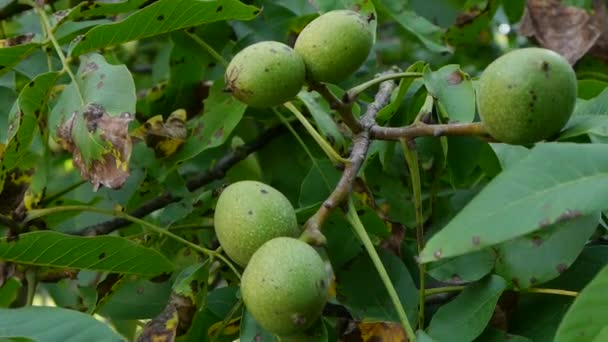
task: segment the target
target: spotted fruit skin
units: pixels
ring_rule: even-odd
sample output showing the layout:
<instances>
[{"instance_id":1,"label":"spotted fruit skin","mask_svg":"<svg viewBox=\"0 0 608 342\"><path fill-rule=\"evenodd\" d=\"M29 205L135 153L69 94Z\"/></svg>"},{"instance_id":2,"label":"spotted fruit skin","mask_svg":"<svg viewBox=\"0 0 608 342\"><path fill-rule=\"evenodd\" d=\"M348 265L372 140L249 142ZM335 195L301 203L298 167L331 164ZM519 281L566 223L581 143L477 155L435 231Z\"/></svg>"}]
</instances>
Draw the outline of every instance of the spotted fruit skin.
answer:
<instances>
[{"instance_id":1,"label":"spotted fruit skin","mask_svg":"<svg viewBox=\"0 0 608 342\"><path fill-rule=\"evenodd\" d=\"M282 43L273 41L265 41L248 46L235 55L226 69L225 80L227 87L235 98L251 107L264 108L280 105L296 96L305 82L305 67L302 59L292 48Z\"/></svg>"},{"instance_id":2,"label":"spotted fruit skin","mask_svg":"<svg viewBox=\"0 0 608 342\"><path fill-rule=\"evenodd\" d=\"M225 188L218 199L214 215L214 225L216 234L222 248L230 258L240 265L245 266L256 250L266 242L274 238L284 236L297 237L300 233L294 208L289 201L282 193L270 186L257 181L246 180L234 183Z\"/></svg>"},{"instance_id":3,"label":"spotted fruit skin","mask_svg":"<svg viewBox=\"0 0 608 342\"><path fill-rule=\"evenodd\" d=\"M371 50L373 43L373 37L372 30L367 19L356 12L348 10L338 10L328 12L311 21L302 31L297 38L294 49L303 59L306 66L307 78L312 81L335 83L339 82L356 71L366 60Z\"/></svg>"},{"instance_id":4,"label":"spotted fruit skin","mask_svg":"<svg viewBox=\"0 0 608 342\"><path fill-rule=\"evenodd\" d=\"M575 72L565 58L551 50L540 48L524 48L509 52L492 62L484 71L479 80L477 92L477 100L480 117L488 132L499 141L511 144L529 144L549 138L559 132L568 121L573 111L577 94L577 84Z\"/></svg>"},{"instance_id":5,"label":"spotted fruit skin","mask_svg":"<svg viewBox=\"0 0 608 342\"><path fill-rule=\"evenodd\" d=\"M294 238L280 237L269 241L260 247L252 257L242 276L241 283L242 296L247 309L260 325L269 331L281 336L288 336L302 332L314 324L321 314L328 298L328 276L323 261L314 248L302 241Z\"/></svg>"}]
</instances>

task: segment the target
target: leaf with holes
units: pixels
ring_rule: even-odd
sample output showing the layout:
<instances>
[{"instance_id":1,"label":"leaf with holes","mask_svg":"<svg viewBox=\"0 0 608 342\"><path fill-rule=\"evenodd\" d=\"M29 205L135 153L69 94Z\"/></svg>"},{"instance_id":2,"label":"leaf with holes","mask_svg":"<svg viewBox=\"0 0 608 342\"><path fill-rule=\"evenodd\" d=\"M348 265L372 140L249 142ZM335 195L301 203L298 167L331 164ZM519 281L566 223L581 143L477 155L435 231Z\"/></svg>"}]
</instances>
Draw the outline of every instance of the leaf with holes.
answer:
<instances>
[{"instance_id":1,"label":"leaf with holes","mask_svg":"<svg viewBox=\"0 0 608 342\"><path fill-rule=\"evenodd\" d=\"M71 50L71 56L77 56L100 48L116 45L133 40L140 39L217 21L236 19L241 20L248 20L253 18L259 13L259 9L253 6L246 5L236 0L199 1L195 0L161 0L136 12L120 22L98 26L83 35Z\"/></svg>"},{"instance_id":2,"label":"leaf with holes","mask_svg":"<svg viewBox=\"0 0 608 342\"><path fill-rule=\"evenodd\" d=\"M11 262L30 265L69 268L93 270L125 274L132 274L144 276L153 276L172 271L173 267L172 263L161 254L152 249L144 247L130 240L115 236L83 237L73 236L51 231L38 231L19 235L18 240L14 241L0 240L0 259Z\"/></svg>"},{"instance_id":3,"label":"leaf with holes","mask_svg":"<svg viewBox=\"0 0 608 342\"><path fill-rule=\"evenodd\" d=\"M425 263L443 258L464 254L503 242L529 233L549 225L597 212L606 208L608 201L608 161L605 157L608 152L608 145L596 144L545 143L537 145L528 155L496 177L455 217L440 231L430 239L420 255L420 261Z\"/></svg>"},{"instance_id":4,"label":"leaf with holes","mask_svg":"<svg viewBox=\"0 0 608 342\"><path fill-rule=\"evenodd\" d=\"M68 342L81 341L88 341L110 342L123 341L122 337L112 330L109 326L89 315L73 310L55 307L45 307L31 306L15 309L0 309L0 338L26 338L35 342L54 341L64 341Z\"/></svg>"},{"instance_id":5,"label":"leaf with holes","mask_svg":"<svg viewBox=\"0 0 608 342\"><path fill-rule=\"evenodd\" d=\"M608 287L608 266L606 266L597 275L579 294L564 316L558 328L555 338L555 342L574 342L582 339L590 341L597 337L601 334L606 335L604 331L608 325L608 317L605 312L608 312L608 298L605 291Z\"/></svg>"},{"instance_id":6,"label":"leaf with holes","mask_svg":"<svg viewBox=\"0 0 608 342\"><path fill-rule=\"evenodd\" d=\"M473 86L469 76L461 70L458 65L447 65L433 72L427 64L424 70L424 79L425 85L428 91L438 102L439 108L451 121L455 121L468 123L473 121L475 117L475 94Z\"/></svg>"}]
</instances>

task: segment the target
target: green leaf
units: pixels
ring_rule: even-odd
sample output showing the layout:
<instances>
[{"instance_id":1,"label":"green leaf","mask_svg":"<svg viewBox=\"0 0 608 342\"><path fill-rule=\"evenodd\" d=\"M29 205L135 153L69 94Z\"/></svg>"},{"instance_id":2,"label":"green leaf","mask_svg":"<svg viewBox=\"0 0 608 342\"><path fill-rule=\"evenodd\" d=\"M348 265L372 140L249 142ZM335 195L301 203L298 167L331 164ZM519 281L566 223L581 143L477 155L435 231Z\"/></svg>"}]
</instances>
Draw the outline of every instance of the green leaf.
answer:
<instances>
[{"instance_id":1,"label":"green leaf","mask_svg":"<svg viewBox=\"0 0 608 342\"><path fill-rule=\"evenodd\" d=\"M356 319L377 320L399 322L399 319L386 290L376 270L367 254L363 254L347 264L341 269L336 270L336 276L338 288L338 297ZM383 250L377 251L387 271L411 322L416 320L418 292L406 267L398 257Z\"/></svg>"},{"instance_id":2,"label":"green leaf","mask_svg":"<svg viewBox=\"0 0 608 342\"><path fill-rule=\"evenodd\" d=\"M132 0L124 1L115 3L109 2L80 2L77 6L73 7L63 20L68 20L81 21L85 19L93 17L114 15L140 9L144 4L149 3L149 0Z\"/></svg>"},{"instance_id":3,"label":"green leaf","mask_svg":"<svg viewBox=\"0 0 608 342\"><path fill-rule=\"evenodd\" d=\"M170 298L171 292L171 281L166 281L161 283L144 280L124 280L117 289L113 288L111 293L105 298L99 308L99 312L102 316L117 320L151 319L157 316L165 307Z\"/></svg>"},{"instance_id":4,"label":"green leaf","mask_svg":"<svg viewBox=\"0 0 608 342\"><path fill-rule=\"evenodd\" d=\"M532 342L532 340L526 337L510 334L504 331L499 330L494 328L487 328L483 334L478 337L475 341L482 342Z\"/></svg>"},{"instance_id":5,"label":"green leaf","mask_svg":"<svg viewBox=\"0 0 608 342\"><path fill-rule=\"evenodd\" d=\"M206 262L189 266L179 274L173 285L173 292L178 295L190 299L193 303L197 303L197 298L200 290L206 285L209 275L209 270L208 263Z\"/></svg>"},{"instance_id":6,"label":"green leaf","mask_svg":"<svg viewBox=\"0 0 608 342\"><path fill-rule=\"evenodd\" d=\"M466 18L462 23L458 23L448 29L445 35L445 39L448 44L452 46L456 46L468 44L480 44L480 36L483 31L487 31L490 23L502 1L498 0L487 0L484 8L480 10L478 4L471 6L465 12L461 14L461 18Z\"/></svg>"},{"instance_id":7,"label":"green leaf","mask_svg":"<svg viewBox=\"0 0 608 342\"><path fill-rule=\"evenodd\" d=\"M16 300L23 285L21 281L15 277L12 277L5 280L3 284L0 288L0 308L7 308Z\"/></svg>"},{"instance_id":8,"label":"green leaf","mask_svg":"<svg viewBox=\"0 0 608 342\"><path fill-rule=\"evenodd\" d=\"M0 48L0 76L8 72L16 65L23 60L29 55L41 47L40 43L27 43L25 44Z\"/></svg>"},{"instance_id":9,"label":"green leaf","mask_svg":"<svg viewBox=\"0 0 608 342\"><path fill-rule=\"evenodd\" d=\"M581 339L587 340L591 340L597 337L600 333L605 334L602 330L608 325L608 317L605 312L608 312L608 298L605 291L608 287L608 266L605 266L597 275L578 295L566 313L556 332L555 341L558 342L581 341Z\"/></svg>"},{"instance_id":10,"label":"green leaf","mask_svg":"<svg viewBox=\"0 0 608 342\"><path fill-rule=\"evenodd\" d=\"M497 157L500 163L503 170L508 168L513 165L514 165L526 156L527 156L530 150L523 146L506 144L502 143L491 143L490 145Z\"/></svg>"},{"instance_id":11,"label":"green leaf","mask_svg":"<svg viewBox=\"0 0 608 342\"><path fill-rule=\"evenodd\" d=\"M428 270L429 275L438 280L446 282L457 280L458 281L470 282L479 280L480 279L491 271L494 265L495 257L491 250L485 249L483 250L452 258L438 261L430 264Z\"/></svg>"},{"instance_id":12,"label":"green leaf","mask_svg":"<svg viewBox=\"0 0 608 342\"><path fill-rule=\"evenodd\" d=\"M301 91L298 95L298 97L305 105L308 109L322 136L340 153L344 151L346 147L346 142L331 114L331 110L325 100L322 100L320 96L315 93L305 91Z\"/></svg>"},{"instance_id":13,"label":"green leaf","mask_svg":"<svg viewBox=\"0 0 608 342\"><path fill-rule=\"evenodd\" d=\"M254 18L259 12L258 8L246 5L236 0L199 1L195 0L161 0L136 12L120 22L110 24L100 25L87 32L73 47L71 51L71 56L78 56L97 49L170 32L217 21L234 19L241 20L248 20Z\"/></svg>"},{"instance_id":14,"label":"green leaf","mask_svg":"<svg viewBox=\"0 0 608 342\"><path fill-rule=\"evenodd\" d=\"M512 282L515 287L523 289L543 283L558 276L573 263L582 250L585 244L594 232L598 224L599 216L597 213L559 223L525 236L520 237L500 244L494 247L496 255L495 273Z\"/></svg>"},{"instance_id":15,"label":"green leaf","mask_svg":"<svg viewBox=\"0 0 608 342\"><path fill-rule=\"evenodd\" d=\"M40 266L46 266L84 269L145 276L152 276L173 270L173 266L165 257L154 250L142 246L130 240L115 236L81 237L68 235L51 231L38 231L20 235L17 241L8 242L6 239L0 240L0 259L17 263Z\"/></svg>"},{"instance_id":16,"label":"green leaf","mask_svg":"<svg viewBox=\"0 0 608 342\"><path fill-rule=\"evenodd\" d=\"M279 340L275 335L269 332L263 328L258 324L250 313L244 308L243 311L240 329L240 341L261 341L278 342Z\"/></svg>"},{"instance_id":17,"label":"green leaf","mask_svg":"<svg viewBox=\"0 0 608 342\"><path fill-rule=\"evenodd\" d=\"M608 264L608 246L602 245L587 246L578 257L572 266L569 268L559 277L544 285L550 288L558 288L575 291L579 291L587 285L606 264Z\"/></svg>"},{"instance_id":18,"label":"green leaf","mask_svg":"<svg viewBox=\"0 0 608 342\"><path fill-rule=\"evenodd\" d=\"M491 318L498 300L506 286L506 282L501 278L497 276L490 276L478 282L466 287L464 291L460 294L452 301L440 307L433 317L428 328L427 332L430 336L438 341L452 341L456 342L465 341L471 341L483 332Z\"/></svg>"},{"instance_id":19,"label":"green leaf","mask_svg":"<svg viewBox=\"0 0 608 342\"><path fill-rule=\"evenodd\" d=\"M597 144L546 143L537 145L525 158L497 176L447 225L430 240L419 256L422 263L472 252L532 232L540 228L576 217L590 214L604 209L608 200L608 160L604 157L608 151L608 146Z\"/></svg>"},{"instance_id":20,"label":"green leaf","mask_svg":"<svg viewBox=\"0 0 608 342\"><path fill-rule=\"evenodd\" d=\"M136 93L135 85L131 74L125 65L110 65L101 54L89 54L80 58L80 66L76 76L77 84L70 83L60 95L49 117L49 124L52 134L56 134L56 129L60 123L68 119L73 112L82 110L86 105L93 104L101 105L111 116L117 116L124 112L135 113ZM82 97L80 97L78 89Z\"/></svg>"},{"instance_id":21,"label":"green leaf","mask_svg":"<svg viewBox=\"0 0 608 342\"><path fill-rule=\"evenodd\" d=\"M444 66L436 71L432 71L428 65L424 70L424 79L425 85L431 95L438 100L439 109L446 113L450 120L467 123L472 122L475 117L475 94L473 86L469 76L460 69L460 66L451 64Z\"/></svg>"},{"instance_id":22,"label":"green leaf","mask_svg":"<svg viewBox=\"0 0 608 342\"><path fill-rule=\"evenodd\" d=\"M436 26L423 17L420 16L410 9L408 5L402 1L396 0L389 0L379 1L377 0L373 2L379 12L386 12L400 25L406 30L410 32L414 35L431 51L437 53L445 53L451 51L442 43L443 33L442 29Z\"/></svg>"},{"instance_id":23,"label":"green leaf","mask_svg":"<svg viewBox=\"0 0 608 342\"><path fill-rule=\"evenodd\" d=\"M332 163L327 160L317 160L312 165L308 173L304 179L301 186L299 202L300 207L305 207L317 204L325 200L333 190L340 179L341 175Z\"/></svg>"},{"instance_id":24,"label":"green leaf","mask_svg":"<svg viewBox=\"0 0 608 342\"><path fill-rule=\"evenodd\" d=\"M68 342L85 341L106 341L110 342L123 341L122 337L114 332L110 327L88 315L77 311L54 307L45 307L32 306L16 309L0 309L0 338L23 337L39 342L52 341L64 341Z\"/></svg>"},{"instance_id":25,"label":"green leaf","mask_svg":"<svg viewBox=\"0 0 608 342\"><path fill-rule=\"evenodd\" d=\"M217 81L210 90L210 94L204 103L205 109L203 114L199 118L188 123L192 129L190 135L178 152L168 158L168 164L174 164L180 161L191 159L205 150L222 145L225 142L242 118L247 106L233 98L230 94L223 91L224 87L224 82Z\"/></svg>"}]
</instances>

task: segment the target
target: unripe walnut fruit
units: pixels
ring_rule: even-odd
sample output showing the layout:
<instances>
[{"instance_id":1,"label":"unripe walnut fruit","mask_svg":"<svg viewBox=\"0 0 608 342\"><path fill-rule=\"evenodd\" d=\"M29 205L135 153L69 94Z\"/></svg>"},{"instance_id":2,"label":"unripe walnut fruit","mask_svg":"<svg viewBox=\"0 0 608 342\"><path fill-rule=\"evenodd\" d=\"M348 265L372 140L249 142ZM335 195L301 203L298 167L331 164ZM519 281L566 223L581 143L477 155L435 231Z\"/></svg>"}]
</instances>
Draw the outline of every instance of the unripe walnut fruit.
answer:
<instances>
[{"instance_id":1,"label":"unripe walnut fruit","mask_svg":"<svg viewBox=\"0 0 608 342\"><path fill-rule=\"evenodd\" d=\"M283 43L272 41L265 41L248 46L235 55L226 69L225 78L226 85L236 99L252 107L265 108L279 105L296 96L305 82L305 66L300 56L291 48Z\"/></svg>"},{"instance_id":2,"label":"unripe walnut fruit","mask_svg":"<svg viewBox=\"0 0 608 342\"><path fill-rule=\"evenodd\" d=\"M328 278L324 263L314 248L302 241L297 239L284 237L271 240L260 247L252 257L242 276L241 283L242 296L247 309L260 325L269 331L281 336L297 334L309 328L320 316L328 298Z\"/></svg>"},{"instance_id":3,"label":"unripe walnut fruit","mask_svg":"<svg viewBox=\"0 0 608 342\"><path fill-rule=\"evenodd\" d=\"M294 49L303 59L306 66L307 78L313 81L335 83L342 80L357 70L367 58L372 47L373 41L372 30L367 19L356 12L348 10L337 10L323 14L309 23L302 31L297 38Z\"/></svg>"},{"instance_id":4,"label":"unripe walnut fruit","mask_svg":"<svg viewBox=\"0 0 608 342\"><path fill-rule=\"evenodd\" d=\"M573 111L577 95L577 82L575 72L565 58L553 51L541 48L524 48L507 53L497 59L486 68L479 79L477 94L478 109L482 121L490 135L502 142L513 144L526 144L544 140L559 132L568 121Z\"/></svg>"},{"instance_id":5,"label":"unripe walnut fruit","mask_svg":"<svg viewBox=\"0 0 608 342\"><path fill-rule=\"evenodd\" d=\"M240 181L230 185L223 190L217 202L214 215L214 224L217 237L222 248L230 258L240 265L245 266L256 250L264 243L274 238L286 236L291 237L297 237L300 233L294 208L286 197L273 187L257 181Z\"/></svg>"}]
</instances>

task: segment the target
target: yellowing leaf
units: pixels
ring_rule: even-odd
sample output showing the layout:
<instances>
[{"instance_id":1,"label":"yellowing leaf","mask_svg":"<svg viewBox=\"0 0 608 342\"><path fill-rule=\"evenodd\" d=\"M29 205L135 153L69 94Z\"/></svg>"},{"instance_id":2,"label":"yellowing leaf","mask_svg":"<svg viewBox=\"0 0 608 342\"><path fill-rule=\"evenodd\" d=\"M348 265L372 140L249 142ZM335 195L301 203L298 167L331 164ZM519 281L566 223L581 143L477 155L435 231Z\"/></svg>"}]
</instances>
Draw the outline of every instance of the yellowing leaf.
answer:
<instances>
[{"instance_id":1,"label":"yellowing leaf","mask_svg":"<svg viewBox=\"0 0 608 342\"><path fill-rule=\"evenodd\" d=\"M228 336L233 335L239 332L240 328L241 319L242 318L238 317L230 320L224 327L224 321L217 322L211 326L208 330L208 336L213 336L219 333Z\"/></svg>"},{"instance_id":2,"label":"yellowing leaf","mask_svg":"<svg viewBox=\"0 0 608 342\"><path fill-rule=\"evenodd\" d=\"M185 110L179 109L170 114L170 115L165 123L161 114L151 118L145 123L131 133L133 137L144 140L149 147L153 148L157 157L160 158L172 155L184 142L187 136L186 119L187 116Z\"/></svg>"},{"instance_id":3,"label":"yellowing leaf","mask_svg":"<svg viewBox=\"0 0 608 342\"><path fill-rule=\"evenodd\" d=\"M370 341L379 342L407 341L407 337L403 329L400 324L391 322L378 322L376 323L360 323L359 328L361 332L361 336L364 342Z\"/></svg>"}]
</instances>

